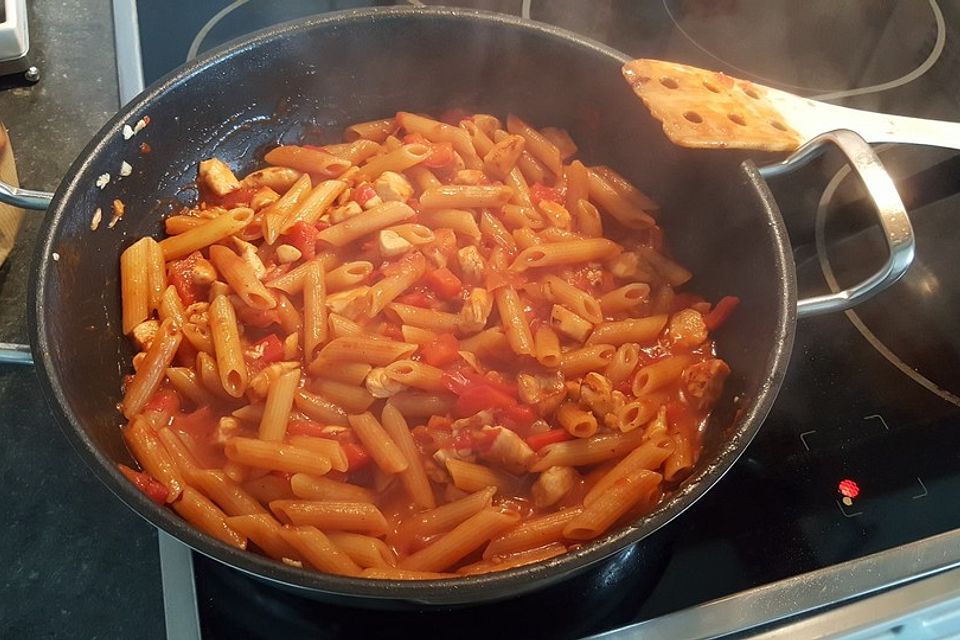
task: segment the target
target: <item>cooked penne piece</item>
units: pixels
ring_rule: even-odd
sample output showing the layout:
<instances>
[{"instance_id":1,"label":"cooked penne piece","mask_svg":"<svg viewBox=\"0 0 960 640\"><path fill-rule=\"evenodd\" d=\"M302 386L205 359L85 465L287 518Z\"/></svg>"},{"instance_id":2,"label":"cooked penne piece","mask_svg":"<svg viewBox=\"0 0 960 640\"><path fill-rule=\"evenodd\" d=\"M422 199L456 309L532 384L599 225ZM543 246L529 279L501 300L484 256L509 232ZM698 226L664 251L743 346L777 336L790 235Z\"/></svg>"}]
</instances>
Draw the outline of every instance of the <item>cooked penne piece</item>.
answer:
<instances>
[{"instance_id":1,"label":"cooked penne piece","mask_svg":"<svg viewBox=\"0 0 960 640\"><path fill-rule=\"evenodd\" d=\"M371 180L388 171L399 173L422 162L428 158L432 152L431 148L424 144L415 143L403 145L391 152L369 158L365 164L360 168L359 176L364 179Z\"/></svg>"},{"instance_id":2,"label":"cooked penne piece","mask_svg":"<svg viewBox=\"0 0 960 640\"><path fill-rule=\"evenodd\" d=\"M167 378L180 395L187 398L196 405L201 407L215 404L218 399L203 386L195 372L191 369L187 367L168 367L165 372Z\"/></svg>"},{"instance_id":3,"label":"cooked penne piece","mask_svg":"<svg viewBox=\"0 0 960 640\"><path fill-rule=\"evenodd\" d=\"M668 315L656 315L643 318L632 318L627 320L604 322L596 326L585 343L586 345L605 344L619 345L627 343L643 343L655 340L662 332L668 320Z\"/></svg>"},{"instance_id":4,"label":"cooked penne piece","mask_svg":"<svg viewBox=\"0 0 960 640\"><path fill-rule=\"evenodd\" d=\"M533 337L517 292L512 286L503 286L494 293L497 307L504 333L511 348L518 355L535 355Z\"/></svg>"},{"instance_id":5,"label":"cooked penne piece","mask_svg":"<svg viewBox=\"0 0 960 640\"><path fill-rule=\"evenodd\" d=\"M310 375L323 377L327 379L350 384L359 384L363 382L373 367L365 363L358 363L328 360L322 357L317 357L308 367L308 372Z\"/></svg>"},{"instance_id":6,"label":"cooked penne piece","mask_svg":"<svg viewBox=\"0 0 960 640\"><path fill-rule=\"evenodd\" d=\"M674 261L649 247L639 247L638 253L667 283L674 287L680 286L688 281L692 278L692 273Z\"/></svg>"},{"instance_id":7,"label":"cooked penne piece","mask_svg":"<svg viewBox=\"0 0 960 640\"><path fill-rule=\"evenodd\" d=\"M650 292L650 285L643 283L632 283L613 290L601 296L600 301L601 308L605 314L610 315L621 313L628 313L634 310L641 304L648 300Z\"/></svg>"},{"instance_id":8,"label":"cooked penne piece","mask_svg":"<svg viewBox=\"0 0 960 640\"><path fill-rule=\"evenodd\" d=\"M544 244L526 249L520 253L509 269L515 271L524 271L530 268L603 261L616 257L623 250L620 246L612 241L605 238L591 238L580 240L571 240Z\"/></svg>"},{"instance_id":9,"label":"cooked penne piece","mask_svg":"<svg viewBox=\"0 0 960 640\"><path fill-rule=\"evenodd\" d=\"M252 542L270 557L276 560L289 559L300 560L301 556L282 536L282 527L270 514L265 512L228 517L224 520L229 527Z\"/></svg>"},{"instance_id":10,"label":"cooked penne piece","mask_svg":"<svg viewBox=\"0 0 960 640\"><path fill-rule=\"evenodd\" d=\"M396 270L370 287L367 293L368 303L366 314L369 318L373 318L402 293L423 277L427 267L425 259L421 253L415 252L400 260Z\"/></svg>"},{"instance_id":11,"label":"cooked penne piece","mask_svg":"<svg viewBox=\"0 0 960 640\"><path fill-rule=\"evenodd\" d=\"M318 184L294 207L281 218L277 217L265 216L266 231L265 236L268 242L275 241L280 234L285 233L297 222L303 222L314 225L347 187L347 183L342 180L326 180ZM272 212L275 216L277 212Z\"/></svg>"},{"instance_id":12,"label":"cooked penne piece","mask_svg":"<svg viewBox=\"0 0 960 640\"><path fill-rule=\"evenodd\" d=\"M441 208L432 210L424 210L419 215L420 222L433 228L450 228L456 233L478 241L481 237L481 232L475 217L471 212L464 209L448 208Z\"/></svg>"},{"instance_id":13,"label":"cooked penne piece","mask_svg":"<svg viewBox=\"0 0 960 640\"><path fill-rule=\"evenodd\" d=\"M507 130L511 133L522 137L525 141L524 149L542 163L556 176L562 176L563 171L560 151L555 145L538 131L516 116L510 114L507 119Z\"/></svg>"},{"instance_id":14,"label":"cooked penne piece","mask_svg":"<svg viewBox=\"0 0 960 640\"><path fill-rule=\"evenodd\" d=\"M140 413L150 398L160 386L166 371L172 362L183 337L180 331L173 325L173 321L168 319L161 324L143 360L132 379L126 387L121 405L122 414L129 419Z\"/></svg>"},{"instance_id":15,"label":"cooked penne piece","mask_svg":"<svg viewBox=\"0 0 960 640\"><path fill-rule=\"evenodd\" d=\"M688 436L680 433L676 433L671 437L674 444L674 449L671 454L666 460L664 464L663 475L664 480L668 482L676 482L684 478L692 469L696 461L694 455L693 447Z\"/></svg>"},{"instance_id":16,"label":"cooked penne piece","mask_svg":"<svg viewBox=\"0 0 960 640\"><path fill-rule=\"evenodd\" d=\"M624 456L641 444L646 436L639 430L623 434L603 434L587 439L580 439L548 445L540 450L541 458L531 466L530 471L537 472L543 471L553 466L581 466L593 464Z\"/></svg>"},{"instance_id":17,"label":"cooked penne piece","mask_svg":"<svg viewBox=\"0 0 960 640\"><path fill-rule=\"evenodd\" d=\"M571 435L578 438L588 438L592 436L597 432L598 424L596 417L589 411L585 411L572 402L563 402L557 411L557 419L560 425Z\"/></svg>"},{"instance_id":18,"label":"cooked penne piece","mask_svg":"<svg viewBox=\"0 0 960 640\"><path fill-rule=\"evenodd\" d=\"M590 322L595 324L603 321L603 313L600 302L586 291L580 289L553 275L546 275L543 280L541 287L544 298L548 301L564 305L578 315Z\"/></svg>"},{"instance_id":19,"label":"cooked penne piece","mask_svg":"<svg viewBox=\"0 0 960 640\"><path fill-rule=\"evenodd\" d=\"M293 494L302 499L316 501L351 502L373 503L375 499L374 493L369 489L355 485L330 479L325 477L318 477L303 473L297 473L291 477L290 484Z\"/></svg>"},{"instance_id":20,"label":"cooked penne piece","mask_svg":"<svg viewBox=\"0 0 960 640\"><path fill-rule=\"evenodd\" d=\"M144 237L123 251L120 258L121 291L122 311L122 325L123 333L128 334L132 332L135 327L146 320L150 313L150 289L148 264L150 259L150 243L156 244L152 238Z\"/></svg>"},{"instance_id":21,"label":"cooked penne piece","mask_svg":"<svg viewBox=\"0 0 960 640\"><path fill-rule=\"evenodd\" d=\"M635 343L626 343L619 346L611 361L605 369L604 374L615 387L631 376L636 369L639 362L640 347Z\"/></svg>"},{"instance_id":22,"label":"cooked penne piece","mask_svg":"<svg viewBox=\"0 0 960 640\"><path fill-rule=\"evenodd\" d=\"M266 287L262 284L249 264L227 247L220 245L214 245L209 248L210 259L219 273L249 308L262 310L275 308L276 300Z\"/></svg>"},{"instance_id":23,"label":"cooked penne piece","mask_svg":"<svg viewBox=\"0 0 960 640\"><path fill-rule=\"evenodd\" d=\"M271 150L263 158L269 164L291 168L301 171L330 178L337 177L346 171L352 164L348 161L316 148L310 148L293 145L282 145Z\"/></svg>"},{"instance_id":24,"label":"cooked penne piece","mask_svg":"<svg viewBox=\"0 0 960 640\"><path fill-rule=\"evenodd\" d=\"M438 571L448 568L494 537L516 524L521 519L517 512L504 512L491 508L486 508L469 518L428 546L400 560L398 566L403 569L421 571Z\"/></svg>"},{"instance_id":25,"label":"cooked penne piece","mask_svg":"<svg viewBox=\"0 0 960 640\"><path fill-rule=\"evenodd\" d=\"M421 116L405 112L398 112L396 118L397 123L408 132L421 135L431 142L449 142L462 157L468 168L479 169L481 162L474 149L468 133L463 129Z\"/></svg>"},{"instance_id":26,"label":"cooked penne piece","mask_svg":"<svg viewBox=\"0 0 960 640\"><path fill-rule=\"evenodd\" d=\"M201 225L177 235L168 237L159 243L165 261L169 261L181 258L215 243L239 232L252 222L254 214L253 210L248 208L235 208L225 212Z\"/></svg>"},{"instance_id":27,"label":"cooked penne piece","mask_svg":"<svg viewBox=\"0 0 960 640\"><path fill-rule=\"evenodd\" d=\"M555 332L546 325L540 325L534 335L535 353L537 361L544 366L553 369L557 368L561 365L562 355L558 338Z\"/></svg>"},{"instance_id":28,"label":"cooked penne piece","mask_svg":"<svg viewBox=\"0 0 960 640\"><path fill-rule=\"evenodd\" d=\"M400 472L400 479L407 493L415 505L424 509L433 509L436 505L433 490L427 477L420 456L419 451L410 433L409 427L400 410L389 401L383 409L382 418L383 428L396 445L403 455L407 463L407 468Z\"/></svg>"},{"instance_id":29,"label":"cooked penne piece","mask_svg":"<svg viewBox=\"0 0 960 640\"><path fill-rule=\"evenodd\" d=\"M328 153L347 160L356 165L376 154L381 150L381 145L374 141L369 139L359 139L354 141L341 144L329 145L325 145L324 148Z\"/></svg>"},{"instance_id":30,"label":"cooked penne piece","mask_svg":"<svg viewBox=\"0 0 960 640\"><path fill-rule=\"evenodd\" d=\"M422 345L433 341L437 338L439 334L433 331L410 325L401 325L401 332L405 342L413 344Z\"/></svg>"},{"instance_id":31,"label":"cooked penne piece","mask_svg":"<svg viewBox=\"0 0 960 640\"><path fill-rule=\"evenodd\" d=\"M353 533L332 531L327 534L330 541L355 562L359 566L365 569L372 568L393 568L396 564L396 554L380 539L370 536Z\"/></svg>"},{"instance_id":32,"label":"cooked penne piece","mask_svg":"<svg viewBox=\"0 0 960 640\"><path fill-rule=\"evenodd\" d=\"M456 331L459 325L459 318L457 314L398 303L392 303L387 306L388 313L395 315L400 323L440 333L451 333Z\"/></svg>"},{"instance_id":33,"label":"cooked penne piece","mask_svg":"<svg viewBox=\"0 0 960 640\"><path fill-rule=\"evenodd\" d=\"M390 403L399 410L403 415L416 418L420 418L444 414L450 411L455 401L455 397L449 394L438 394L408 391L404 391L391 396Z\"/></svg>"},{"instance_id":34,"label":"cooked penne piece","mask_svg":"<svg viewBox=\"0 0 960 640\"><path fill-rule=\"evenodd\" d=\"M524 149L525 141L523 137L518 135L511 135L496 143L484 156L484 170L503 180L515 166Z\"/></svg>"},{"instance_id":35,"label":"cooked penne piece","mask_svg":"<svg viewBox=\"0 0 960 640\"><path fill-rule=\"evenodd\" d=\"M361 573L361 577L376 580L436 580L456 577L456 574L451 573L418 571L400 569L393 567L385 568L376 567L365 569Z\"/></svg>"},{"instance_id":36,"label":"cooked penne piece","mask_svg":"<svg viewBox=\"0 0 960 640\"><path fill-rule=\"evenodd\" d=\"M377 143L383 143L389 135L395 132L398 126L394 118L387 118L378 120L364 122L351 125L345 129L344 138L347 142L353 142L362 139L371 140Z\"/></svg>"},{"instance_id":37,"label":"cooked penne piece","mask_svg":"<svg viewBox=\"0 0 960 640\"><path fill-rule=\"evenodd\" d=\"M331 470L331 462L314 451L276 442L270 442L244 437L234 437L227 440L224 446L224 452L229 459L253 467L291 473L306 473L323 476Z\"/></svg>"},{"instance_id":38,"label":"cooked penne piece","mask_svg":"<svg viewBox=\"0 0 960 640\"><path fill-rule=\"evenodd\" d=\"M461 350L474 354L478 357L486 357L498 353L503 354L505 350L509 348L507 338L503 331L497 327L487 329L460 341Z\"/></svg>"},{"instance_id":39,"label":"cooked penne piece","mask_svg":"<svg viewBox=\"0 0 960 640\"><path fill-rule=\"evenodd\" d=\"M628 402L615 410L616 421L617 427L623 432L627 432L638 428L646 424L656 416L660 407L663 406L663 399L657 398L655 394L640 398L631 402Z\"/></svg>"},{"instance_id":40,"label":"cooked penne piece","mask_svg":"<svg viewBox=\"0 0 960 640\"><path fill-rule=\"evenodd\" d=\"M174 325L183 329L186 322L185 310L174 285L171 285L166 288L161 296L158 307L158 315L161 322L168 319L172 320Z\"/></svg>"},{"instance_id":41,"label":"cooked penne piece","mask_svg":"<svg viewBox=\"0 0 960 640\"><path fill-rule=\"evenodd\" d=\"M179 515L205 533L227 544L245 550L247 542L246 538L230 527L226 521L226 515L215 505L197 491L186 485L183 490L182 497L172 505L174 509Z\"/></svg>"},{"instance_id":42,"label":"cooked penne piece","mask_svg":"<svg viewBox=\"0 0 960 640\"><path fill-rule=\"evenodd\" d=\"M597 208L592 203L582 198L577 204L573 212L576 230L582 235L588 237L599 237L603 235L603 228L601 216Z\"/></svg>"},{"instance_id":43,"label":"cooked penne piece","mask_svg":"<svg viewBox=\"0 0 960 640\"><path fill-rule=\"evenodd\" d=\"M232 305L225 295L219 295L214 299L209 308L210 320L210 328L215 348L216 362L223 390L232 397L237 398L241 397L246 388L248 380L248 375L240 344L236 314Z\"/></svg>"},{"instance_id":44,"label":"cooked penne piece","mask_svg":"<svg viewBox=\"0 0 960 640\"><path fill-rule=\"evenodd\" d=\"M409 465L403 453L376 418L370 412L348 416L349 423L353 431L369 453L378 467L386 473L398 473L406 470Z\"/></svg>"},{"instance_id":45,"label":"cooked penne piece","mask_svg":"<svg viewBox=\"0 0 960 640\"><path fill-rule=\"evenodd\" d=\"M486 560L466 565L458 569L457 573L463 575L475 575L513 568L541 562L565 553L567 549L565 545L556 542L541 547L515 553L508 556L497 556L491 560Z\"/></svg>"},{"instance_id":46,"label":"cooked penne piece","mask_svg":"<svg viewBox=\"0 0 960 640\"><path fill-rule=\"evenodd\" d=\"M269 441L281 441L284 437L296 390L300 382L301 369L298 368L284 372L270 383L264 408L259 427L259 439Z\"/></svg>"},{"instance_id":47,"label":"cooked penne piece","mask_svg":"<svg viewBox=\"0 0 960 640\"><path fill-rule=\"evenodd\" d=\"M635 375L632 385L633 395L639 398L680 379L683 369L694 362L693 356L684 354L671 356L640 368Z\"/></svg>"},{"instance_id":48,"label":"cooked penne piece","mask_svg":"<svg viewBox=\"0 0 960 640\"><path fill-rule=\"evenodd\" d=\"M122 431L124 440L129 448L141 465L145 472L162 484L167 490L166 503L172 503L180 497L185 487L185 482L176 464L161 442L153 432L145 418L137 416Z\"/></svg>"},{"instance_id":49,"label":"cooked penne piece","mask_svg":"<svg viewBox=\"0 0 960 640\"><path fill-rule=\"evenodd\" d=\"M333 404L348 412L364 412L376 399L364 387L332 380L316 379L310 385L312 390L321 397L327 399Z\"/></svg>"},{"instance_id":50,"label":"cooked penne piece","mask_svg":"<svg viewBox=\"0 0 960 640\"><path fill-rule=\"evenodd\" d=\"M205 469L196 469L189 473L189 483L217 505L227 516L234 516L256 514L267 514L267 510L252 496L226 476L222 471Z\"/></svg>"},{"instance_id":51,"label":"cooked penne piece","mask_svg":"<svg viewBox=\"0 0 960 640\"><path fill-rule=\"evenodd\" d=\"M588 179L590 199L621 224L629 228L640 229L655 226L655 221L649 214L626 199L602 176L593 170L588 170Z\"/></svg>"},{"instance_id":52,"label":"cooked penne piece","mask_svg":"<svg viewBox=\"0 0 960 640\"><path fill-rule=\"evenodd\" d=\"M482 510L491 506L491 501L497 490L496 487L491 486L476 491L462 498L428 510L417 513L404 523L405 530L408 534L425 538L440 533L449 531Z\"/></svg>"},{"instance_id":53,"label":"cooked penne piece","mask_svg":"<svg viewBox=\"0 0 960 640\"><path fill-rule=\"evenodd\" d=\"M485 549L483 554L484 560L516 553L523 550L536 548L562 540L563 536L563 530L570 521L580 515L582 508L575 508L565 509L528 520L493 539Z\"/></svg>"},{"instance_id":54,"label":"cooked penne piece","mask_svg":"<svg viewBox=\"0 0 960 640\"><path fill-rule=\"evenodd\" d=\"M269 507L281 522L301 526L314 526L324 530L333 530L363 532L373 535L384 535L387 531L388 525L384 516L373 504L365 503L318 501L277 500L270 503Z\"/></svg>"},{"instance_id":55,"label":"cooked penne piece","mask_svg":"<svg viewBox=\"0 0 960 640\"><path fill-rule=\"evenodd\" d=\"M556 303L552 308L550 322L554 330L578 342L585 342L588 337L593 330L593 324L588 321L574 312Z\"/></svg>"},{"instance_id":56,"label":"cooked penne piece","mask_svg":"<svg viewBox=\"0 0 960 640\"><path fill-rule=\"evenodd\" d=\"M644 469L639 469L626 474L611 485L589 505L585 507L582 513L568 523L563 532L564 537L575 540L586 540L594 538L605 532L619 519L636 506L641 504L652 505L662 478L660 474Z\"/></svg>"},{"instance_id":57,"label":"cooked penne piece","mask_svg":"<svg viewBox=\"0 0 960 640\"><path fill-rule=\"evenodd\" d=\"M319 232L318 239L336 247L342 247L365 236L390 226L394 225L415 215L414 210L403 202L389 201L360 214L352 217L331 226Z\"/></svg>"},{"instance_id":58,"label":"cooked penne piece","mask_svg":"<svg viewBox=\"0 0 960 640\"><path fill-rule=\"evenodd\" d=\"M319 264L313 261L306 272L304 281L303 300L303 354L305 362L311 362L316 358L318 351L323 347L326 340L328 331L325 283L324 274Z\"/></svg>"},{"instance_id":59,"label":"cooked penne piece","mask_svg":"<svg viewBox=\"0 0 960 640\"><path fill-rule=\"evenodd\" d=\"M360 362L376 366L384 366L399 359L412 355L417 350L417 345L379 338L357 337L343 337L333 339L324 346L320 353L328 360ZM391 307L396 308L398 304Z\"/></svg>"},{"instance_id":60,"label":"cooked penne piece","mask_svg":"<svg viewBox=\"0 0 960 640\"><path fill-rule=\"evenodd\" d=\"M500 490L508 493L517 488L517 478L500 470L474 463L464 461L449 457L445 462L446 468L452 479L454 484L458 489L471 492L480 491L489 487L496 487Z\"/></svg>"},{"instance_id":61,"label":"cooked penne piece","mask_svg":"<svg viewBox=\"0 0 960 640\"><path fill-rule=\"evenodd\" d=\"M608 344L588 346L563 353L559 370L568 378L582 375L590 371L604 370L612 360L617 348Z\"/></svg>"},{"instance_id":62,"label":"cooked penne piece","mask_svg":"<svg viewBox=\"0 0 960 640\"><path fill-rule=\"evenodd\" d=\"M327 399L309 392L303 389L297 389L294 398L294 403L297 409L312 419L319 421L325 424L344 426L348 424L347 415L344 409Z\"/></svg>"},{"instance_id":63,"label":"cooked penne piece","mask_svg":"<svg viewBox=\"0 0 960 640\"><path fill-rule=\"evenodd\" d=\"M621 175L609 167L602 165L591 167L591 170L603 178L623 197L639 208L645 211L650 212L659 210L660 206L645 194L638 189Z\"/></svg>"},{"instance_id":64,"label":"cooked penne piece","mask_svg":"<svg viewBox=\"0 0 960 640\"><path fill-rule=\"evenodd\" d=\"M361 570L352 559L332 543L326 535L314 526L297 526L295 527L282 527L280 533L284 541L296 550L298 554L309 562L312 566L321 571L334 574L350 576L359 575Z\"/></svg>"},{"instance_id":65,"label":"cooked penne piece","mask_svg":"<svg viewBox=\"0 0 960 640\"><path fill-rule=\"evenodd\" d=\"M643 443L620 461L597 481L584 497L583 502L584 506L590 506L616 483L626 476L639 470L656 471L674 453L676 448L673 440L668 436L660 436Z\"/></svg>"},{"instance_id":66,"label":"cooked penne piece","mask_svg":"<svg viewBox=\"0 0 960 640\"><path fill-rule=\"evenodd\" d=\"M411 360L400 360L385 366L385 373L389 378L407 386L429 392L442 393L448 391L443 379L443 370L424 363Z\"/></svg>"},{"instance_id":67,"label":"cooked penne piece","mask_svg":"<svg viewBox=\"0 0 960 640\"><path fill-rule=\"evenodd\" d=\"M513 190L510 186L484 185L444 185L426 190L420 197L420 205L426 209L454 209L492 207L499 207L508 203L513 195Z\"/></svg>"}]
</instances>

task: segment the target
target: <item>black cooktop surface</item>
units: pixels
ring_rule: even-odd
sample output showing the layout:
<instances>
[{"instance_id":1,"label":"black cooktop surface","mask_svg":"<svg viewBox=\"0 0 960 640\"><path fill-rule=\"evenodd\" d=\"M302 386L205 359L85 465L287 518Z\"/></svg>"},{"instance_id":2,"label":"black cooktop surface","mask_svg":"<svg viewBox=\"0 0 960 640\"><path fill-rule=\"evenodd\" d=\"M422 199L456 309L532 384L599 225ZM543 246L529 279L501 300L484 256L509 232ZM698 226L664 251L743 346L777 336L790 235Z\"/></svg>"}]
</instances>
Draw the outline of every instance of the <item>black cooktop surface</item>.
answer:
<instances>
[{"instance_id":1,"label":"black cooktop surface","mask_svg":"<svg viewBox=\"0 0 960 640\"><path fill-rule=\"evenodd\" d=\"M773 411L754 443L726 478L666 532L669 551L654 561L631 550L577 582L511 603L446 613L373 613L307 601L276 590L198 556L195 560L201 624L207 637L367 637L379 634L418 638L455 634L460 637L575 637L669 612L960 527L960 386L960 275L952 260L960 247L960 170L956 153L930 149L890 148L881 155L900 182L917 234L918 260L902 282L854 311L800 321L788 376ZM924 117L960 120L960 75L957 71L960 2L874 0L865 3L777 0L475 0L444 3L499 11L563 26L636 56L670 59L719 70L839 104ZM846 180L828 186L837 166L828 161L774 185L794 243L801 294L809 295L856 283L884 259L883 241L856 189ZM142 0L137 3L144 74L147 84L191 57L252 30L317 12L400 3L339 0L234 1ZM658 574L655 581L637 579L638 568Z\"/></svg>"}]
</instances>

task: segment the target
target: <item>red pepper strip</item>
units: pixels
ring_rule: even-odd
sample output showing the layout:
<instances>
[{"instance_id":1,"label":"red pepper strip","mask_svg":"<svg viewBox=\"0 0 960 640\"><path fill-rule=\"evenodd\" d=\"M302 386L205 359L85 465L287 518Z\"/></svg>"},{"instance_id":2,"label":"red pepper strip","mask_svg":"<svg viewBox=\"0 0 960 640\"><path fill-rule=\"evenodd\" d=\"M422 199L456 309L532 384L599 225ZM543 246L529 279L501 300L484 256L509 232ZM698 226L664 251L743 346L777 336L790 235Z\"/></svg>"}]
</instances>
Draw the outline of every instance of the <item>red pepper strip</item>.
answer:
<instances>
[{"instance_id":1,"label":"red pepper strip","mask_svg":"<svg viewBox=\"0 0 960 640\"><path fill-rule=\"evenodd\" d=\"M704 321L708 331L712 332L721 327L741 301L739 298L734 296L725 296L716 304L712 310L705 315Z\"/></svg>"},{"instance_id":2,"label":"red pepper strip","mask_svg":"<svg viewBox=\"0 0 960 640\"><path fill-rule=\"evenodd\" d=\"M136 471L120 463L118 467L121 473L138 489L147 496L150 500L159 505L163 505L169 494L168 490L165 486L148 474Z\"/></svg>"},{"instance_id":3,"label":"red pepper strip","mask_svg":"<svg viewBox=\"0 0 960 640\"><path fill-rule=\"evenodd\" d=\"M453 334L441 334L435 339L425 344L421 348L421 353L423 361L432 366L442 368L454 363L459 359L459 342Z\"/></svg>"},{"instance_id":4,"label":"red pepper strip","mask_svg":"<svg viewBox=\"0 0 960 640\"><path fill-rule=\"evenodd\" d=\"M527 444L535 451L539 451L542 448L548 445L569 440L573 438L565 429L553 429L548 431L530 435L526 439Z\"/></svg>"},{"instance_id":5,"label":"red pepper strip","mask_svg":"<svg viewBox=\"0 0 960 640\"><path fill-rule=\"evenodd\" d=\"M256 189L248 187L242 187L227 194L221 199L221 203L224 208L231 209L237 207L242 204L248 204L251 200L256 191Z\"/></svg>"},{"instance_id":6,"label":"red pepper strip","mask_svg":"<svg viewBox=\"0 0 960 640\"><path fill-rule=\"evenodd\" d=\"M454 407L454 413L459 417L468 417L486 409L503 409L516 405L516 400L511 396L489 385L476 385L468 388L462 392L458 398Z\"/></svg>"},{"instance_id":7,"label":"red pepper strip","mask_svg":"<svg viewBox=\"0 0 960 640\"><path fill-rule=\"evenodd\" d=\"M310 420L290 420L287 426L286 433L289 435L300 435L316 437L322 437L330 439L330 435L324 432L325 426L317 422Z\"/></svg>"},{"instance_id":8,"label":"red pepper strip","mask_svg":"<svg viewBox=\"0 0 960 640\"><path fill-rule=\"evenodd\" d=\"M528 405L518 403L503 409L504 416L520 427L528 427L536 421L539 417L534 408Z\"/></svg>"},{"instance_id":9,"label":"red pepper strip","mask_svg":"<svg viewBox=\"0 0 960 640\"><path fill-rule=\"evenodd\" d=\"M300 251L304 260L312 260L316 254L316 239L319 232L315 226L302 221L298 221L283 236L281 244L285 243L293 246Z\"/></svg>"},{"instance_id":10,"label":"red pepper strip","mask_svg":"<svg viewBox=\"0 0 960 640\"><path fill-rule=\"evenodd\" d=\"M144 406L144 411L153 411L163 413L169 415L176 415L180 410L180 400L178 395L173 390L160 388L155 392Z\"/></svg>"},{"instance_id":11,"label":"red pepper strip","mask_svg":"<svg viewBox=\"0 0 960 640\"><path fill-rule=\"evenodd\" d=\"M278 337L274 334L270 334L251 346L251 351L263 354L256 358L260 364L265 365L280 361L283 357L283 345Z\"/></svg>"},{"instance_id":12,"label":"red pepper strip","mask_svg":"<svg viewBox=\"0 0 960 640\"><path fill-rule=\"evenodd\" d=\"M377 196L377 192L370 183L362 183L353 189L352 199L362 206L363 206L372 198Z\"/></svg>"}]
</instances>

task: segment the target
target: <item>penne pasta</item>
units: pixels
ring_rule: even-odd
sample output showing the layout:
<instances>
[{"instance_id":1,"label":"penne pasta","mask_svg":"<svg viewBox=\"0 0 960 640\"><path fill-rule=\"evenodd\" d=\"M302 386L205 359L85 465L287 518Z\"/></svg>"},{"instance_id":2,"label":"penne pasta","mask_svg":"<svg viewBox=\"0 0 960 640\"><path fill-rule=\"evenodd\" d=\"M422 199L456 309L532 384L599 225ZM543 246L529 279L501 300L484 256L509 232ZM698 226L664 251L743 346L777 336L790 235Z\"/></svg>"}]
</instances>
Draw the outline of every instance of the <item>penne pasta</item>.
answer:
<instances>
[{"instance_id":1,"label":"penne pasta","mask_svg":"<svg viewBox=\"0 0 960 640\"><path fill-rule=\"evenodd\" d=\"M605 261L615 257L622 251L621 247L612 241L605 238L592 238L588 239L563 241L539 245L526 249L520 253L509 269L515 271L524 271L528 269L589 262Z\"/></svg>"},{"instance_id":2,"label":"penne pasta","mask_svg":"<svg viewBox=\"0 0 960 640\"><path fill-rule=\"evenodd\" d=\"M409 465L403 453L376 418L370 412L348 416L349 423L353 431L369 453L379 468L386 473L398 473L406 470Z\"/></svg>"},{"instance_id":3,"label":"penne pasta","mask_svg":"<svg viewBox=\"0 0 960 640\"><path fill-rule=\"evenodd\" d=\"M589 345L604 344L620 345L627 343L643 343L655 340L662 332L667 323L668 315L656 315L643 318L634 318L618 321L604 322L596 326L585 344Z\"/></svg>"},{"instance_id":4,"label":"penne pasta","mask_svg":"<svg viewBox=\"0 0 960 640\"><path fill-rule=\"evenodd\" d=\"M182 258L194 252L209 246L239 232L252 222L254 214L253 210L248 208L234 208L200 225L182 233L162 240L159 244L162 251L164 260L169 261Z\"/></svg>"}]
</instances>

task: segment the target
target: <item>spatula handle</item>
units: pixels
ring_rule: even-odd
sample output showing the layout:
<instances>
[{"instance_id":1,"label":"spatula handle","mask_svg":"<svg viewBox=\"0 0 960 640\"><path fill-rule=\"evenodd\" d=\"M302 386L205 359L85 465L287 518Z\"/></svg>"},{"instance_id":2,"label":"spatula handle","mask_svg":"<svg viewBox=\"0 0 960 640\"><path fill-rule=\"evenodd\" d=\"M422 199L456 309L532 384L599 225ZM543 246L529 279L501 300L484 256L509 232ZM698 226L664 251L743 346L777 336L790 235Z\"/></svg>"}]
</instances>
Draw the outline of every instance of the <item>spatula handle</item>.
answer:
<instances>
[{"instance_id":1,"label":"spatula handle","mask_svg":"<svg viewBox=\"0 0 960 640\"><path fill-rule=\"evenodd\" d=\"M886 289L904 275L914 259L915 251L915 239L911 223L896 187L879 158L863 138L851 131L838 130L820 134L781 162L760 168L760 174L766 179L792 172L823 152L828 144L834 144L845 156L852 169L860 178L869 196L874 202L889 250L888 258L880 270L858 284L839 292L800 300L797 307L798 318L849 309Z\"/></svg>"}]
</instances>

